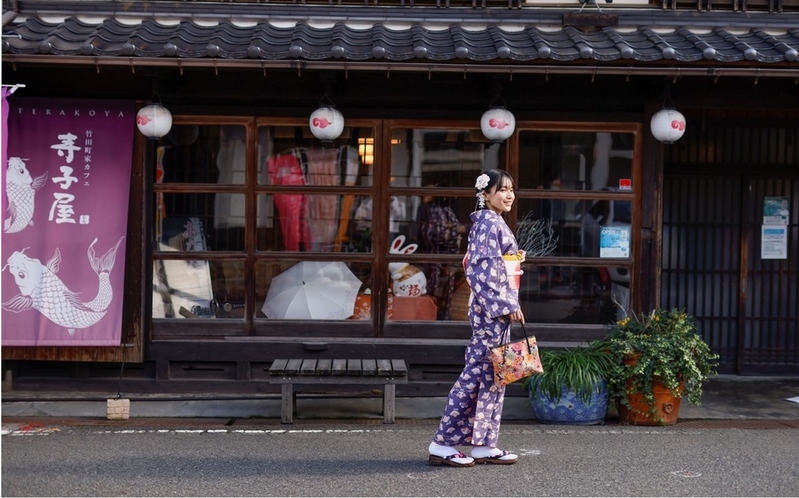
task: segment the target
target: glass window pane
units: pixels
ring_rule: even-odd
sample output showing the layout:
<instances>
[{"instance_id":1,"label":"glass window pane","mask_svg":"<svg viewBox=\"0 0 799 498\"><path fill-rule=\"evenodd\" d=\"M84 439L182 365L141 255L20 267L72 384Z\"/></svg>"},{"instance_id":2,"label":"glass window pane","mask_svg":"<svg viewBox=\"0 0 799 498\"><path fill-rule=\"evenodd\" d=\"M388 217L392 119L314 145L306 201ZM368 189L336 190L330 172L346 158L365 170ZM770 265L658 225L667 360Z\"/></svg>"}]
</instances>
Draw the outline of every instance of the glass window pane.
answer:
<instances>
[{"instance_id":1,"label":"glass window pane","mask_svg":"<svg viewBox=\"0 0 799 498\"><path fill-rule=\"evenodd\" d=\"M155 251L244 251L245 222L244 215L245 194L211 193L157 193L156 196Z\"/></svg>"},{"instance_id":2,"label":"glass window pane","mask_svg":"<svg viewBox=\"0 0 799 498\"><path fill-rule=\"evenodd\" d=\"M391 263L392 292L388 295L387 319L411 321L428 320L466 320L467 304L462 295L465 290L467 299L469 293L461 263L416 263L412 265L401 263ZM461 289L460 293L455 291Z\"/></svg>"},{"instance_id":3,"label":"glass window pane","mask_svg":"<svg viewBox=\"0 0 799 498\"><path fill-rule=\"evenodd\" d=\"M271 195L265 194L258 196L257 218L257 250L262 251L371 252L372 242L372 197L347 194L340 195L331 194L284 193Z\"/></svg>"},{"instance_id":4,"label":"glass window pane","mask_svg":"<svg viewBox=\"0 0 799 498\"><path fill-rule=\"evenodd\" d=\"M361 319L369 316L370 311L363 307L365 292L371 285L371 265L367 263L358 263L303 261L274 262L258 261L256 265L256 318L311 320L328 320ZM309 288L314 290L308 293Z\"/></svg>"},{"instance_id":5,"label":"glass window pane","mask_svg":"<svg viewBox=\"0 0 799 498\"><path fill-rule=\"evenodd\" d=\"M436 195L432 189L426 194L415 196L392 196L390 215L390 240L393 241L399 234L405 237L404 247L413 244L417 244L416 254L457 254L465 252L467 235L471 222L469 216L474 208L474 197L448 197Z\"/></svg>"},{"instance_id":6,"label":"glass window pane","mask_svg":"<svg viewBox=\"0 0 799 498\"><path fill-rule=\"evenodd\" d=\"M152 308L153 318L245 318L245 270L243 261L166 260L153 261L153 301Z\"/></svg>"},{"instance_id":7,"label":"glass window pane","mask_svg":"<svg viewBox=\"0 0 799 498\"><path fill-rule=\"evenodd\" d=\"M531 264L529 260L523 266L524 273L521 280L520 298L526 322L542 323L608 324L623 314L613 300L629 309L629 269L622 267L586 267L544 266Z\"/></svg>"},{"instance_id":8,"label":"glass window pane","mask_svg":"<svg viewBox=\"0 0 799 498\"><path fill-rule=\"evenodd\" d=\"M246 158L245 127L240 125L174 125L168 134L159 141L155 175L156 183L190 183L245 184Z\"/></svg>"},{"instance_id":9,"label":"glass window pane","mask_svg":"<svg viewBox=\"0 0 799 498\"><path fill-rule=\"evenodd\" d=\"M431 184L455 187L466 187L473 186L474 180L482 171L499 167L504 164L505 148L504 142L500 144L492 144L479 129L463 130L429 129L393 129L391 139L391 186L397 187L412 186L416 187Z\"/></svg>"},{"instance_id":10,"label":"glass window pane","mask_svg":"<svg viewBox=\"0 0 799 498\"><path fill-rule=\"evenodd\" d=\"M521 248L527 251L528 258L538 256L582 257L630 257L613 252L607 239L603 249L601 235L603 228L616 227L609 231L620 233L618 237L630 236L632 206L630 201L585 199L574 200L550 199L520 199L518 203L520 216L517 225L517 239Z\"/></svg>"},{"instance_id":11,"label":"glass window pane","mask_svg":"<svg viewBox=\"0 0 799 498\"><path fill-rule=\"evenodd\" d=\"M331 144L324 146L311 133L307 124L303 126L262 126L258 128L258 182L263 185L329 185L352 186L371 186L375 149L373 129L345 127L340 137Z\"/></svg>"},{"instance_id":12,"label":"glass window pane","mask_svg":"<svg viewBox=\"0 0 799 498\"><path fill-rule=\"evenodd\" d=\"M629 133L545 131L520 131L520 141L519 157L520 165L520 176L517 188L528 189L578 190L632 190L632 183L634 135Z\"/></svg>"},{"instance_id":13,"label":"glass window pane","mask_svg":"<svg viewBox=\"0 0 799 498\"><path fill-rule=\"evenodd\" d=\"M527 263L524 268L520 296L526 321L538 323L558 322L596 324L607 324L613 317L616 309L612 297L624 306L629 303L629 269L621 267L590 268L534 265ZM426 287L426 293L420 296L406 296L396 287L390 296L386 319L412 321L443 320L468 321L468 303L470 291L464 278L462 266L455 264L415 264L404 268L402 277L393 284L397 286L405 282L416 282Z\"/></svg>"}]
</instances>

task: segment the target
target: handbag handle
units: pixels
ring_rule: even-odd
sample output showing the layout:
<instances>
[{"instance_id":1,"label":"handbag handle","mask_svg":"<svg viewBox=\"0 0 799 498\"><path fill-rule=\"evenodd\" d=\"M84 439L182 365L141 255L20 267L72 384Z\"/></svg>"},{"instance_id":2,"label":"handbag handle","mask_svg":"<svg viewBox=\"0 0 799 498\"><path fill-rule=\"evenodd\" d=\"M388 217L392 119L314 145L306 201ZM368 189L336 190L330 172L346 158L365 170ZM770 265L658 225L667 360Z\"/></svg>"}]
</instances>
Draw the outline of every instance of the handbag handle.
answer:
<instances>
[{"instance_id":1,"label":"handbag handle","mask_svg":"<svg viewBox=\"0 0 799 498\"><path fill-rule=\"evenodd\" d=\"M522 328L523 334L528 346L528 351L532 351L532 345L531 345L529 337L524 326L524 322L519 322ZM512 326L511 324L511 328L509 331L509 341L504 344L507 344L513 342L512 339ZM503 357L503 364L505 363L506 359L506 358Z\"/></svg>"}]
</instances>

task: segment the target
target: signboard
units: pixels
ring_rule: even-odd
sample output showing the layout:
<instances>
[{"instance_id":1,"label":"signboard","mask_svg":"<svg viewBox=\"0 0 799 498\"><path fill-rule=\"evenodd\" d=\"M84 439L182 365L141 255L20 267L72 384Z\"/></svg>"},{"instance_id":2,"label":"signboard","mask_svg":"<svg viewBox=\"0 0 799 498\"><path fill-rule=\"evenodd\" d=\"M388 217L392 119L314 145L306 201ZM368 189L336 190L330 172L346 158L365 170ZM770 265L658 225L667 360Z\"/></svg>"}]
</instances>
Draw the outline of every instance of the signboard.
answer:
<instances>
[{"instance_id":1,"label":"signboard","mask_svg":"<svg viewBox=\"0 0 799 498\"><path fill-rule=\"evenodd\" d=\"M4 346L111 346L120 344L127 225L135 112L134 101L30 98L9 98L7 157L2 160L6 167L3 203L4 210L2 242L2 342Z\"/></svg>"}]
</instances>

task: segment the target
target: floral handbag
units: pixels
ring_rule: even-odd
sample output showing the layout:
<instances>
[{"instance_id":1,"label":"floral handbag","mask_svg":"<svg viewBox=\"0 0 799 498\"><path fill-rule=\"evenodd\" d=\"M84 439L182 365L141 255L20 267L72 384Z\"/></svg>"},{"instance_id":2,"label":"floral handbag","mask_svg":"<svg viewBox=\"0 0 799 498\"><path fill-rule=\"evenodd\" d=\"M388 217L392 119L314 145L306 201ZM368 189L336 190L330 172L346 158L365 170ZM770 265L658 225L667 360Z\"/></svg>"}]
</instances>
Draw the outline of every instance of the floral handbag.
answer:
<instances>
[{"instance_id":1,"label":"floral handbag","mask_svg":"<svg viewBox=\"0 0 799 498\"><path fill-rule=\"evenodd\" d=\"M525 338L517 341L490 348L490 356L494 369L494 382L497 386L501 387L529 376L543 373L543 369L539 355L535 337L529 337L524 328L524 324L521 324Z\"/></svg>"}]
</instances>

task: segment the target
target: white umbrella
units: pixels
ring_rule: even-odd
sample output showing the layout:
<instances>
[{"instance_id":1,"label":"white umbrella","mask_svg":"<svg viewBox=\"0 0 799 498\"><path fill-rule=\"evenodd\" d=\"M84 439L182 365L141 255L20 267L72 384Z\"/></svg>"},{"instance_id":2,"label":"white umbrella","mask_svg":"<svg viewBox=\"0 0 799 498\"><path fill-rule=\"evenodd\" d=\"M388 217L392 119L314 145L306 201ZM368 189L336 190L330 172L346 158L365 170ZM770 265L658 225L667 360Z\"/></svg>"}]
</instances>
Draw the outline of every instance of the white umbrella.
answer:
<instances>
[{"instance_id":1,"label":"white umbrella","mask_svg":"<svg viewBox=\"0 0 799 498\"><path fill-rule=\"evenodd\" d=\"M302 261L273 278L262 308L263 313L269 318L276 319L346 319L353 315L356 298L362 283L343 262L326 262Z\"/></svg>"}]
</instances>

